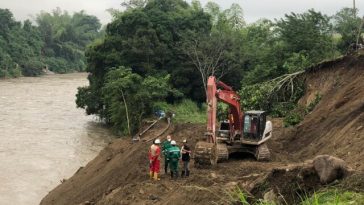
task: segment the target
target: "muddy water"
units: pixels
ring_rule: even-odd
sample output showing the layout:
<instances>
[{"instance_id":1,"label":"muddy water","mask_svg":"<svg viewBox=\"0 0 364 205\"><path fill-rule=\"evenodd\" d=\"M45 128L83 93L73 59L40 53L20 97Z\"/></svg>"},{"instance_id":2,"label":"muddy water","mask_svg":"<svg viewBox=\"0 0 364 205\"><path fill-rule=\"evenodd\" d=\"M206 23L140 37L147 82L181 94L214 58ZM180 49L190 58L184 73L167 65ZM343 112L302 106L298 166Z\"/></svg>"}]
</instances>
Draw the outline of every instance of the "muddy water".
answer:
<instances>
[{"instance_id":1,"label":"muddy water","mask_svg":"<svg viewBox=\"0 0 364 205\"><path fill-rule=\"evenodd\" d=\"M84 166L89 161L111 140L111 136L104 127L100 125L95 117L85 115L84 110L75 108L75 95L77 87L87 85L86 74L68 74L64 75L52 75L34 78L23 78L7 80L0 80L0 205L12 204L23 205L39 204L40 200L52 189L59 184L61 179L70 177L80 166Z\"/></svg>"}]
</instances>

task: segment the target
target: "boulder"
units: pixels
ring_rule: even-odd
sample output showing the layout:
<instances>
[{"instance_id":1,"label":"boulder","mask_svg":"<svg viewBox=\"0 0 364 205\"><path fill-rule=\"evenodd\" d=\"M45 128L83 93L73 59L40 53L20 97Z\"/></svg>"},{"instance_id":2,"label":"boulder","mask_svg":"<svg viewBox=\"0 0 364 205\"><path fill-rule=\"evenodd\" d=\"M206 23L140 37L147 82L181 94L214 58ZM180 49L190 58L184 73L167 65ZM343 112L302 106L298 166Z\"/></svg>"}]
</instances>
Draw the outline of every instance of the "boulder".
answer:
<instances>
[{"instance_id":1,"label":"boulder","mask_svg":"<svg viewBox=\"0 0 364 205\"><path fill-rule=\"evenodd\" d=\"M347 176L349 173L350 168L349 168L344 160L328 155L319 155L315 157L313 161L313 165L314 169L318 175L322 184L327 184L333 182L334 180L341 179Z\"/></svg>"}]
</instances>

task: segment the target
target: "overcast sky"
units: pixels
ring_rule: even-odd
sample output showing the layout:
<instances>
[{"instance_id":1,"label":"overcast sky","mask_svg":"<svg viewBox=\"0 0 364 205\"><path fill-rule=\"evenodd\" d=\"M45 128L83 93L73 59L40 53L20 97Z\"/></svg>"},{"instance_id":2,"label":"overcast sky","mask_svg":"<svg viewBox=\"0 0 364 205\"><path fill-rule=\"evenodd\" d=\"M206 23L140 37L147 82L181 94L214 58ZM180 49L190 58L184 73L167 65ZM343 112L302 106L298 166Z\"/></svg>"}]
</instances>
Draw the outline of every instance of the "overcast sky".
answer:
<instances>
[{"instance_id":1,"label":"overcast sky","mask_svg":"<svg viewBox=\"0 0 364 205\"><path fill-rule=\"evenodd\" d=\"M244 11L245 20L249 23L251 23L261 18L266 18L271 19L283 17L285 13L295 12L296 14L307 10L313 8L326 14L331 15L337 11L344 7L352 7L353 3L353 0L212 0L225 9L229 7L232 3L236 3L240 4ZM120 8L120 4L123 0L0 0L0 8L7 8L11 10L17 20L23 20L29 18L33 15L40 12L41 10L50 11L58 6L62 9L74 12L75 11L85 10L89 14L96 15L101 21L104 24L108 23L111 17L105 10L109 8ZM356 5L359 10L359 15L363 17L364 11L364 0L356 0ZM203 6L210 0L200 0Z\"/></svg>"}]
</instances>

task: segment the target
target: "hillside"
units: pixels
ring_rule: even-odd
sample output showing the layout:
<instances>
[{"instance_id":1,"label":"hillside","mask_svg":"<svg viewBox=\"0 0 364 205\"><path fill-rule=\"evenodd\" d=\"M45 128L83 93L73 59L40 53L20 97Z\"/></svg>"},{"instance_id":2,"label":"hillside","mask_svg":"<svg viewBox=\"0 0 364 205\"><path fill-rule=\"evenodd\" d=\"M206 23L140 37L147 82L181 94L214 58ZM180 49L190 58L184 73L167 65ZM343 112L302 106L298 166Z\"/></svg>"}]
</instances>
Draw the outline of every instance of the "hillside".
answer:
<instances>
[{"instance_id":1,"label":"hillside","mask_svg":"<svg viewBox=\"0 0 364 205\"><path fill-rule=\"evenodd\" d=\"M298 103L308 106L318 93L322 98L315 108L305 118L300 124L293 128L283 128L279 119L273 119L274 128L273 139L268 143L274 158L271 162L257 162L247 156L241 156L220 164L212 169L198 169L192 168L191 175L188 179L170 180L168 175L163 175L160 182L149 181L147 166L147 150L151 141L142 141L138 143L132 143L130 139L118 139L105 148L100 154L85 167L77 171L74 176L65 181L53 190L42 200L41 204L169 204L227 204L231 202L228 194L238 186L252 193L256 196L261 197L264 190L258 190L256 185L265 180L270 188L279 187L283 195L290 204L295 202L297 196L292 196L296 190L287 190L286 183L298 184L308 191L316 190L321 187L316 176L311 173L306 174L310 180L298 181L296 172L302 172L302 162L321 154L328 154L344 159L350 166L356 170L360 177L346 179L345 184L349 180L356 180L355 190L364 191L363 176L359 174L364 171L364 155L362 150L364 143L364 56L348 56L337 60L323 63L307 70L306 93ZM188 139L193 147L199 137L203 136L205 129L205 125L187 123L174 125L168 132L172 134L179 144L184 137ZM146 133L143 139L151 139L165 127L165 123L158 123L154 129Z\"/></svg>"}]
</instances>

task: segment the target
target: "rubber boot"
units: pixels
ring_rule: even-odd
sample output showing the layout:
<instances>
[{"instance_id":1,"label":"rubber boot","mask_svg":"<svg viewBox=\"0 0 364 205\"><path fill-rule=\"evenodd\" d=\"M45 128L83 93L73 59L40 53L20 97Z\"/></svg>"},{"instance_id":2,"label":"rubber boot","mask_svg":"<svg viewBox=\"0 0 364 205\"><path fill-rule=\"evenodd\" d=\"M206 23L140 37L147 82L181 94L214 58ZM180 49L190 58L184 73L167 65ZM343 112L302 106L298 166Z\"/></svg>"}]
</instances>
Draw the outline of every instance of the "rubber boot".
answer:
<instances>
[{"instance_id":1,"label":"rubber boot","mask_svg":"<svg viewBox=\"0 0 364 205\"><path fill-rule=\"evenodd\" d=\"M161 179L158 177L158 173L156 172L154 172L154 180L159 181Z\"/></svg>"},{"instance_id":2,"label":"rubber boot","mask_svg":"<svg viewBox=\"0 0 364 205\"><path fill-rule=\"evenodd\" d=\"M153 172L151 170L149 174L151 175L149 175L151 180L152 178L153 180Z\"/></svg>"},{"instance_id":3,"label":"rubber boot","mask_svg":"<svg viewBox=\"0 0 364 205\"><path fill-rule=\"evenodd\" d=\"M178 172L177 170L174 174L174 179L177 180L178 176Z\"/></svg>"},{"instance_id":4,"label":"rubber boot","mask_svg":"<svg viewBox=\"0 0 364 205\"><path fill-rule=\"evenodd\" d=\"M165 167L165 174L169 173L168 172L168 162L166 162Z\"/></svg>"},{"instance_id":5,"label":"rubber boot","mask_svg":"<svg viewBox=\"0 0 364 205\"><path fill-rule=\"evenodd\" d=\"M172 180L174 177L174 175L172 171L170 172L171 178Z\"/></svg>"},{"instance_id":6,"label":"rubber boot","mask_svg":"<svg viewBox=\"0 0 364 205\"><path fill-rule=\"evenodd\" d=\"M186 177L189 177L190 172L191 171L187 170L186 175Z\"/></svg>"},{"instance_id":7,"label":"rubber boot","mask_svg":"<svg viewBox=\"0 0 364 205\"><path fill-rule=\"evenodd\" d=\"M185 171L182 171L181 174L182 179L185 175Z\"/></svg>"}]
</instances>

